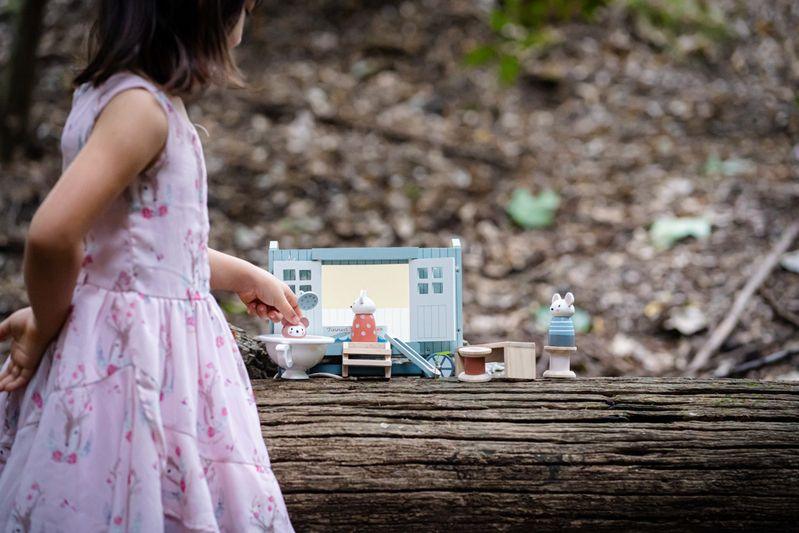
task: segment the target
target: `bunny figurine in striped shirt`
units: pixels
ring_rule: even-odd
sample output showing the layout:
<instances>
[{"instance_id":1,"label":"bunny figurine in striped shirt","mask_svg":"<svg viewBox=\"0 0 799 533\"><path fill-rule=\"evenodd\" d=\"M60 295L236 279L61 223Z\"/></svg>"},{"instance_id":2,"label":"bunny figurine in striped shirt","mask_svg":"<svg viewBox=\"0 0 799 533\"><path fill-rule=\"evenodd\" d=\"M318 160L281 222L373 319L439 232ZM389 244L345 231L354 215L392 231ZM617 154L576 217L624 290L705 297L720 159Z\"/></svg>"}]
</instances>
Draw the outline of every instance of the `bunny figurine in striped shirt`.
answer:
<instances>
[{"instance_id":1,"label":"bunny figurine in striped shirt","mask_svg":"<svg viewBox=\"0 0 799 533\"><path fill-rule=\"evenodd\" d=\"M550 308L551 316L549 326L547 344L544 349L550 358L550 368L542 375L546 378L576 378L575 374L570 368L570 356L576 352L575 331L572 317L575 312L573 293L568 292L563 299L557 292L553 297Z\"/></svg>"},{"instance_id":2,"label":"bunny figurine in striped shirt","mask_svg":"<svg viewBox=\"0 0 799 533\"><path fill-rule=\"evenodd\" d=\"M558 292L553 295L550 311L552 315L549 326L548 337L548 345L552 346L567 347L575 347L575 332L572 317L575 312L574 301L574 297L572 293L568 292L563 299Z\"/></svg>"}]
</instances>

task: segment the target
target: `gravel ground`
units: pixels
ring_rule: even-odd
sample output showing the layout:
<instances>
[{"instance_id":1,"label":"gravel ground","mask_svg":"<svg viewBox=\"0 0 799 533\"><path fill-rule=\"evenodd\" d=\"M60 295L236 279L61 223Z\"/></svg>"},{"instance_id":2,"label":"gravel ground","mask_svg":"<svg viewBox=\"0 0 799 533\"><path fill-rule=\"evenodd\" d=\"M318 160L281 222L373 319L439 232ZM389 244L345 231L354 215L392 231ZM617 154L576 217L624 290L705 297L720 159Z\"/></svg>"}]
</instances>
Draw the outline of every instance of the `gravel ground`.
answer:
<instances>
[{"instance_id":1,"label":"gravel ground","mask_svg":"<svg viewBox=\"0 0 799 533\"><path fill-rule=\"evenodd\" d=\"M796 101L799 5L790 1L721 2L731 38L714 44L688 34L664 46L659 35L620 9L603 11L597 23L560 26L563 43L525 63L520 81L512 88L499 85L495 70L465 68L462 57L471 47L490 38L483 1L431 0L412 2L314 0L300 3L268 0L257 15L237 56L250 84L246 90L212 91L187 102L192 120L209 130L204 141L211 185L212 246L265 265L268 240L279 239L282 247L365 246L446 246L453 235L464 240L466 338L472 342L505 339L544 341L534 315L556 290L571 290L591 319L591 332L580 335L577 370L584 375L680 375L708 334L727 313L737 292L795 216L799 200L799 108ZM0 313L6 314L25 302L20 266L25 227L61 169L57 142L70 105L70 81L84 49L87 13L82 1L51 0L41 51L40 79L33 111L35 143L0 174ZM774 306L799 315L799 276L779 266L765 283L766 293L751 298L740 324L705 370L708 375L729 373L733 366L798 344L799 328L774 312ZM521 188L536 194L550 188L562 198L552 227L527 231L514 224L505 211L512 192ZM713 229L707 240L682 240L666 251L654 247L649 229L658 218L705 217ZM749 377L799 379L799 357L744 372ZM220 295L232 321L253 333L264 327L243 316L228 296ZM8 21L0 19L0 61L9 47Z\"/></svg>"}]
</instances>

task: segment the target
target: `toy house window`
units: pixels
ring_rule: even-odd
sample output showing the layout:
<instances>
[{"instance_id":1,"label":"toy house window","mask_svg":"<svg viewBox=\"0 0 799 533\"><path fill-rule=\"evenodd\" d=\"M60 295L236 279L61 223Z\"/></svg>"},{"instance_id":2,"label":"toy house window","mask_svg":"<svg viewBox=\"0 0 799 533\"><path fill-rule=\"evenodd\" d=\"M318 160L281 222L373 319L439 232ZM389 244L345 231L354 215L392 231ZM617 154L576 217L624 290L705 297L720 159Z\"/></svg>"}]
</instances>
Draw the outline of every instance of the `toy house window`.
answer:
<instances>
[{"instance_id":1,"label":"toy house window","mask_svg":"<svg viewBox=\"0 0 799 533\"><path fill-rule=\"evenodd\" d=\"M300 270L299 273L299 279L302 281L306 281L311 280L311 271L309 270Z\"/></svg>"},{"instance_id":2,"label":"toy house window","mask_svg":"<svg viewBox=\"0 0 799 533\"><path fill-rule=\"evenodd\" d=\"M428 294L428 284L426 283L419 283L418 286L418 290L419 294Z\"/></svg>"},{"instance_id":3,"label":"toy house window","mask_svg":"<svg viewBox=\"0 0 799 533\"><path fill-rule=\"evenodd\" d=\"M433 266L432 271L433 278L439 279L443 279L443 275L442 268L440 267L434 267ZM439 291L435 291L435 287L433 292L437 292L441 293ZM440 285L442 284L437 284Z\"/></svg>"},{"instance_id":4,"label":"toy house window","mask_svg":"<svg viewBox=\"0 0 799 533\"><path fill-rule=\"evenodd\" d=\"M296 279L295 276L295 271L292 269L284 269L283 272L283 280L286 281L293 281Z\"/></svg>"},{"instance_id":5,"label":"toy house window","mask_svg":"<svg viewBox=\"0 0 799 533\"><path fill-rule=\"evenodd\" d=\"M418 275L419 279L428 279L428 269L426 268L418 268Z\"/></svg>"},{"instance_id":6,"label":"toy house window","mask_svg":"<svg viewBox=\"0 0 799 533\"><path fill-rule=\"evenodd\" d=\"M296 293L296 286L294 285L288 285L288 286L292 292Z\"/></svg>"},{"instance_id":7,"label":"toy house window","mask_svg":"<svg viewBox=\"0 0 799 533\"><path fill-rule=\"evenodd\" d=\"M312 286L310 285L301 285L300 284L299 289L301 292L311 292L312 290Z\"/></svg>"},{"instance_id":8,"label":"toy house window","mask_svg":"<svg viewBox=\"0 0 799 533\"><path fill-rule=\"evenodd\" d=\"M434 282L433 284L432 282L433 289L433 293L438 294L442 294L443 292L443 283L439 282Z\"/></svg>"}]
</instances>

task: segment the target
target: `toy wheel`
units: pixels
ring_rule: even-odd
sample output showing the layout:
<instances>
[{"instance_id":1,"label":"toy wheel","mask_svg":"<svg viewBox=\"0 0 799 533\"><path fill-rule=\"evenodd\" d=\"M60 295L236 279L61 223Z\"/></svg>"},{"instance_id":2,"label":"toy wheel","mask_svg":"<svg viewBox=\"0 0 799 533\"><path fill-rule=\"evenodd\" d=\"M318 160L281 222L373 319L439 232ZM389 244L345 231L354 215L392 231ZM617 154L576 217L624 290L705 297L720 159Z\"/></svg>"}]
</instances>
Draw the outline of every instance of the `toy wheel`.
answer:
<instances>
[{"instance_id":1,"label":"toy wheel","mask_svg":"<svg viewBox=\"0 0 799 533\"><path fill-rule=\"evenodd\" d=\"M427 361L434 365L441 373L441 377L452 377L455 372L455 367L453 359L450 355L443 353L435 353L427 356Z\"/></svg>"}]
</instances>

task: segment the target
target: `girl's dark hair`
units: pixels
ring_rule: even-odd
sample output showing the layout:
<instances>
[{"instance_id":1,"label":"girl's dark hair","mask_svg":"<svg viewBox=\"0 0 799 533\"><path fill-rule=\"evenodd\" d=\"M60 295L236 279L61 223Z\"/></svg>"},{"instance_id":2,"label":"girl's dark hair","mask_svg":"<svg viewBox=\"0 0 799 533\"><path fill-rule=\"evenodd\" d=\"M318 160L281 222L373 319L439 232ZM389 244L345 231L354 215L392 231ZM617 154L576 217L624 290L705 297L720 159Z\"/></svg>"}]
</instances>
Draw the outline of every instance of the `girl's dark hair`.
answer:
<instances>
[{"instance_id":1,"label":"girl's dark hair","mask_svg":"<svg viewBox=\"0 0 799 533\"><path fill-rule=\"evenodd\" d=\"M91 33L89 48L90 63L75 79L76 86L88 82L99 85L118 72L129 71L145 76L169 93L186 94L214 83L241 83L241 76L232 58L228 45L228 34L235 26L244 8L254 6L256 2L244 0L97 0L97 18Z\"/></svg>"}]
</instances>

